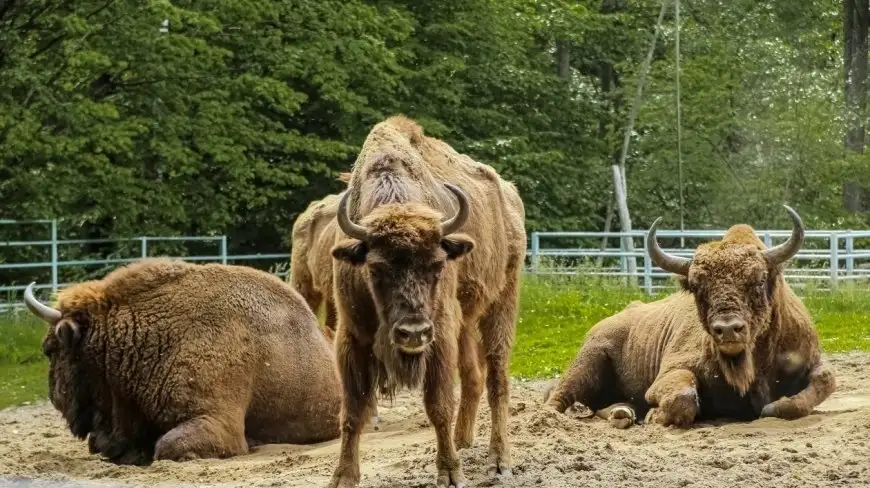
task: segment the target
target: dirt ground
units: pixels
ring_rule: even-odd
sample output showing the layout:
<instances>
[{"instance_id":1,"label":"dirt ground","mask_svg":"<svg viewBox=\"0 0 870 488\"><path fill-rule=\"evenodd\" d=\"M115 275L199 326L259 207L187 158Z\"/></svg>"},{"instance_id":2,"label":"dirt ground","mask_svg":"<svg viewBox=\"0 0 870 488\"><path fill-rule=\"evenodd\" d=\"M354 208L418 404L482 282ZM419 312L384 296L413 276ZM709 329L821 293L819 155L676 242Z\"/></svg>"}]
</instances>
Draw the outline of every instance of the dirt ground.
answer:
<instances>
[{"instance_id":1,"label":"dirt ground","mask_svg":"<svg viewBox=\"0 0 870 488\"><path fill-rule=\"evenodd\" d=\"M556 414L540 405L547 382L516 382L513 387L511 429L516 474L505 486L638 488L693 487L870 487L870 354L828 355L838 377L838 391L808 417L794 421L762 419L747 423L700 424L687 431L648 424L618 431L599 419L586 419ZM225 460L202 460L183 463L158 462L149 467L118 467L88 454L86 443L73 439L55 411L47 404L0 410L0 486L239 486L326 487L337 458L339 441L310 446L263 445L247 455ZM380 430L369 429L362 442L362 487L434 487L434 436L416 393L402 393L393 406L382 402ZM485 474L490 415L483 400L475 446L460 453L471 487L498 486Z\"/></svg>"}]
</instances>

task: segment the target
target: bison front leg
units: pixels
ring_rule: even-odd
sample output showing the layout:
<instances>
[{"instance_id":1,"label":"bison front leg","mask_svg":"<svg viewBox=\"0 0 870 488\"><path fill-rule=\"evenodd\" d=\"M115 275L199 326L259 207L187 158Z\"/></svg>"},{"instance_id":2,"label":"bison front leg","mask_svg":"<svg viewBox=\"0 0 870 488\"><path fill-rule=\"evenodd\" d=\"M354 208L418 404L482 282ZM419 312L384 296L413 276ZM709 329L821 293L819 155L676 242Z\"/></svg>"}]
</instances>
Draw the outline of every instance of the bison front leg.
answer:
<instances>
[{"instance_id":1,"label":"bison front leg","mask_svg":"<svg viewBox=\"0 0 870 488\"><path fill-rule=\"evenodd\" d=\"M809 383L807 387L795 395L788 397L783 397L765 406L761 413L761 417L777 417L790 420L803 417L810 414L813 410L817 406L830 396L836 390L836 381L832 371L823 361L813 367L809 375Z\"/></svg>"},{"instance_id":2,"label":"bison front leg","mask_svg":"<svg viewBox=\"0 0 870 488\"><path fill-rule=\"evenodd\" d=\"M659 375L652 385L647 391L645 396L646 400L653 408L647 415L647 420L667 426L672 425L680 427L687 427L691 425L700 411L699 399L697 389L697 379L691 371L682 369L668 371Z\"/></svg>"},{"instance_id":3,"label":"bison front leg","mask_svg":"<svg viewBox=\"0 0 870 488\"><path fill-rule=\"evenodd\" d=\"M225 458L248 453L248 445L244 433L244 412L222 412L218 415L202 415L184 422L170 430L157 441L155 448L155 457L159 460L186 461L201 458Z\"/></svg>"},{"instance_id":4,"label":"bison front leg","mask_svg":"<svg viewBox=\"0 0 870 488\"><path fill-rule=\"evenodd\" d=\"M336 345L336 350L343 391L341 415L341 444L339 460L330 483L330 488L355 488L360 482L359 450L360 436L367 420L375 409L376 401L374 394L374 380L369 360L372 354L371 348L362 347L344 334L344 328L340 327Z\"/></svg>"},{"instance_id":5,"label":"bison front leg","mask_svg":"<svg viewBox=\"0 0 870 488\"><path fill-rule=\"evenodd\" d=\"M424 403L426 412L435 430L437 442L436 466L438 471L437 484L438 488L464 488L467 482L462 469L460 460L456 452L451 431L451 424L453 419L455 404L452 375L456 367L457 355L455 344L449 344L442 340L436 347L435 354L428 360L424 384Z\"/></svg>"}]
</instances>

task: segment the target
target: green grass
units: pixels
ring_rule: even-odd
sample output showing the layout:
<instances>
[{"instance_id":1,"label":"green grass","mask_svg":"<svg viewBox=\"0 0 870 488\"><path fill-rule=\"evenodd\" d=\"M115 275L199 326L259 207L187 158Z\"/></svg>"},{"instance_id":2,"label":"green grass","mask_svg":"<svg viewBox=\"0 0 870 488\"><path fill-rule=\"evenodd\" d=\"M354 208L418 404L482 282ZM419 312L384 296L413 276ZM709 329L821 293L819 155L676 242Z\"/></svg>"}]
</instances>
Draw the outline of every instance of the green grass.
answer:
<instances>
[{"instance_id":1,"label":"green grass","mask_svg":"<svg viewBox=\"0 0 870 488\"><path fill-rule=\"evenodd\" d=\"M47 399L47 363L42 353L41 342L47 328L44 323L25 313L0 315L0 408Z\"/></svg>"},{"instance_id":2,"label":"green grass","mask_svg":"<svg viewBox=\"0 0 870 488\"><path fill-rule=\"evenodd\" d=\"M554 373L561 373L576 354L588 330L600 320L620 310L633 300L652 301L663 296L649 297L640 290L621 286L613 280L594 280L570 277L547 278L530 276L525 279L522 290L520 315L511 369L513 375L526 378L552 377ZM870 290L867 285L842 286L837 292L809 289L798 291L813 317L825 352L870 351Z\"/></svg>"},{"instance_id":3,"label":"green grass","mask_svg":"<svg viewBox=\"0 0 870 488\"><path fill-rule=\"evenodd\" d=\"M589 328L602 319L620 310L633 300L652 301L641 290L626 288L611 280L595 280L567 277L541 278L528 276L523 283L519 320L511 370L512 375L525 378L549 377L563 370L575 355ZM47 328L27 313L0 316L0 408L47 399L47 365L41 351L41 340ZM807 289L801 293L806 305L813 315L825 352L870 351L870 287L843 287L835 293Z\"/></svg>"}]
</instances>

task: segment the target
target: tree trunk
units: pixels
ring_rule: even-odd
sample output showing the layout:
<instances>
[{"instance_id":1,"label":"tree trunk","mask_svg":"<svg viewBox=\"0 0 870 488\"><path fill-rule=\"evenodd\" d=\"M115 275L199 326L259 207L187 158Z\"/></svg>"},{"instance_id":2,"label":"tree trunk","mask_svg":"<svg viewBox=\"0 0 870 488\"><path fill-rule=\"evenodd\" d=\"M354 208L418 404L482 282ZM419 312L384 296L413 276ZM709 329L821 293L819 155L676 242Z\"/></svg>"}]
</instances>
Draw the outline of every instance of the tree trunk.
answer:
<instances>
[{"instance_id":1,"label":"tree trunk","mask_svg":"<svg viewBox=\"0 0 870 488\"><path fill-rule=\"evenodd\" d=\"M563 79L569 79L571 75L570 67L571 53L571 41L557 41L556 45L557 71L558 76Z\"/></svg>"},{"instance_id":2,"label":"tree trunk","mask_svg":"<svg viewBox=\"0 0 870 488\"><path fill-rule=\"evenodd\" d=\"M847 152L863 154L865 145L865 129L864 122L866 107L868 67L868 19L870 19L870 0L843 0L844 26L844 93L847 123L844 147ZM854 182L848 180L844 185L844 205L847 211L854 212L862 210L864 189Z\"/></svg>"}]
</instances>

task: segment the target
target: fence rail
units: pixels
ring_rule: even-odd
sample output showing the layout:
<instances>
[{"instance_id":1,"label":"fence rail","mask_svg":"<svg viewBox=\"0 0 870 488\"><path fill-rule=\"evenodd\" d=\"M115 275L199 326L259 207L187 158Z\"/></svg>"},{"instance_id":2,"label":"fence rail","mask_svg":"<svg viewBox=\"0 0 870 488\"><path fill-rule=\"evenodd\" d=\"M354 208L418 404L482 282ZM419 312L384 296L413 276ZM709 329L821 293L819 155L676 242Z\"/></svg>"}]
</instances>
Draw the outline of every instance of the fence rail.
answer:
<instances>
[{"instance_id":1,"label":"fence rail","mask_svg":"<svg viewBox=\"0 0 870 488\"><path fill-rule=\"evenodd\" d=\"M668 273L653 265L646 249L647 231L640 230L629 232L535 232L531 233L529 272L535 274L578 275L619 277L643 287L648 294L675 286ZM842 281L870 280L870 231L838 230L807 230L805 234L804 245L801 251L788 262L784 272L785 278L798 288L812 282L825 289L836 289ZM662 246L666 251L677 256L692 257L697 244L723 237L727 230L691 230L679 231L657 230L659 242L674 241L677 246ZM770 248L791 236L790 230L756 230L756 235ZM623 237L631 238L636 248L632 251L626 250ZM643 261L633 274L629 265L631 259ZM571 247L558 245L559 240L580 242ZM608 247L610 241L619 242L619 248ZM686 240L697 242L688 246ZM598 245L589 245L594 240Z\"/></svg>"},{"instance_id":2,"label":"fence rail","mask_svg":"<svg viewBox=\"0 0 870 488\"><path fill-rule=\"evenodd\" d=\"M159 243L198 243L215 246L215 251L203 254L155 255L178 258L190 261L230 263L261 261L270 261L285 268L274 272L280 276L287 275L289 253L245 254L228 254L227 236L141 236L123 239L59 239L57 220L36 220L28 221L0 220L0 226L30 224L47 226L45 236L32 240L0 240L0 251L17 248L48 249L48 260L5 262L0 254L0 310L21 305L19 300L4 300L23 290L30 281L37 281L36 289L55 291L75 283L61 280L61 269L103 266L102 272L108 272L111 268L151 256L152 247ZM526 273L541 275L576 275L619 278L642 288L649 294L675 286L670 274L653 266L645 247L647 232L642 229L628 233L620 232L533 232L530 237L530 247L527 254ZM805 232L804 248L789 262L785 272L786 279L798 288L807 283L813 282L827 289L836 289L842 281L870 280L870 231L834 230L810 230ZM663 246L667 252L680 256L690 257L699 243L723 237L725 230L695 230L677 231L661 230L657 232L660 242L675 244ZM126 256L117 256L117 251L94 259L65 258L64 249L79 249L96 244L130 247ZM769 248L792 235L790 230L760 230L755 233ZM31 270L38 275L50 270L48 282L37 279L9 279L9 271ZM625 250L623 237L630 237L636 246L633 251ZM629 261L635 260L635 272L630 272ZM610 247L610 241L618 242L620 247Z\"/></svg>"}]
</instances>

